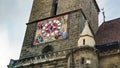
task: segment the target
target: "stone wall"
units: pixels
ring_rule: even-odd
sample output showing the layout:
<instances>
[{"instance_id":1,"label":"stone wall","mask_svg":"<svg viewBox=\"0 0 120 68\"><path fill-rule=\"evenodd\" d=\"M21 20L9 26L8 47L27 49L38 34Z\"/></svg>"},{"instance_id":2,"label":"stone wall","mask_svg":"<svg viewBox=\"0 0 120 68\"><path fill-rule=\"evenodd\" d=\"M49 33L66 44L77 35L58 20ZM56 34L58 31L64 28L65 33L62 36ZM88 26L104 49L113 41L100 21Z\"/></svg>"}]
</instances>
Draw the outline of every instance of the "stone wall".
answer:
<instances>
[{"instance_id":1,"label":"stone wall","mask_svg":"<svg viewBox=\"0 0 120 68\"><path fill-rule=\"evenodd\" d=\"M85 14L86 18L87 16L87 19L91 21L90 24L91 22L91 27L94 33L96 33L96 32L98 28L98 15L99 11L98 13L99 10L95 4L94 0L58 0L57 15L60 14L71 11L76 10L81 8ZM33 4L33 5L29 21L30 22L37 20L42 19L49 17L53 16L52 15L53 1L55 0L35 0Z\"/></svg>"},{"instance_id":2,"label":"stone wall","mask_svg":"<svg viewBox=\"0 0 120 68\"><path fill-rule=\"evenodd\" d=\"M74 52L74 58L75 68L98 68L98 60L99 62L98 58L98 54L97 53L93 48L89 47L88 48L86 47L82 47L80 48ZM69 61L68 64L70 63L70 56L68 60ZM84 60L83 61L83 59L84 59Z\"/></svg>"},{"instance_id":3,"label":"stone wall","mask_svg":"<svg viewBox=\"0 0 120 68\"><path fill-rule=\"evenodd\" d=\"M20 56L20 58L27 57L31 56L36 54L36 52L32 53L34 51L36 51L32 49L33 42L35 33L36 25L36 23L28 25L27 24L27 29L25 35L23 44Z\"/></svg>"},{"instance_id":4,"label":"stone wall","mask_svg":"<svg viewBox=\"0 0 120 68\"><path fill-rule=\"evenodd\" d=\"M14 65L15 68L22 68L20 67L25 68L32 68L30 67L35 68L67 68L67 58L66 54L67 56L70 51L70 49L66 49L68 50L64 50L51 53L43 54L42 55L34 56L27 58L16 60L16 63Z\"/></svg>"},{"instance_id":5,"label":"stone wall","mask_svg":"<svg viewBox=\"0 0 120 68\"><path fill-rule=\"evenodd\" d=\"M69 48L71 46L77 46L77 42L79 38L80 33L82 30L84 26L84 20L82 23L81 20L83 17L81 15L81 11L77 11L73 13L70 13L68 19L68 25L67 38L63 39L50 42L40 44L36 46L33 45L34 35L35 37L36 24L37 26L36 22L33 22L34 21L41 19L43 19L51 16L51 12L53 3L53 0L34 0L34 1L30 17L29 23L30 23L32 24L28 24L27 27L25 36L22 49L21 53L20 58L23 58L31 56L43 54L40 52L48 45L52 46L53 48L54 53L55 51L59 51L63 49ZM82 8L83 11L85 15L88 19L91 18L92 18L91 25L91 27L95 33L96 31L98 26L97 23L98 23L97 21L98 13L96 7L93 2L93 0L58 0L58 6L57 15L62 13L76 10ZM91 4L91 8L87 6L90 6L90 2ZM33 23L31 23L32 21Z\"/></svg>"},{"instance_id":6,"label":"stone wall","mask_svg":"<svg viewBox=\"0 0 120 68\"><path fill-rule=\"evenodd\" d=\"M105 53L103 57L102 55L100 58L100 66L99 64L100 68L120 68L120 53L113 54L109 53L106 53L106 56Z\"/></svg>"},{"instance_id":7,"label":"stone wall","mask_svg":"<svg viewBox=\"0 0 120 68\"><path fill-rule=\"evenodd\" d=\"M67 60L66 59L62 59L60 60L54 61L41 63L37 64L32 64L28 66L24 66L21 68L67 68ZM18 68L19 68L19 67L18 66Z\"/></svg>"},{"instance_id":8,"label":"stone wall","mask_svg":"<svg viewBox=\"0 0 120 68\"><path fill-rule=\"evenodd\" d=\"M51 12L53 3L53 0L34 0L33 5L31 12L30 18L29 21L30 22L38 20L49 17L51 16Z\"/></svg>"},{"instance_id":9,"label":"stone wall","mask_svg":"<svg viewBox=\"0 0 120 68\"><path fill-rule=\"evenodd\" d=\"M81 8L82 9L84 13L87 18L87 20L91 21L90 22L91 28L94 33L96 33L96 32L98 28L98 15L99 11L98 13L99 10L95 4L94 0L59 0L58 3L58 7L57 14L62 14L60 13L68 12L74 10L80 9Z\"/></svg>"},{"instance_id":10,"label":"stone wall","mask_svg":"<svg viewBox=\"0 0 120 68\"><path fill-rule=\"evenodd\" d=\"M49 45L53 47L53 52L62 50L70 47L71 46L77 46L77 42L79 38L80 32L83 28L79 29L81 28L79 26L84 24L84 23L79 21L79 19L83 16L79 16L81 15L81 10L78 10L78 11L71 13L67 16L69 16L68 19L69 17L68 21L67 36L67 38L53 41L51 42L42 43L37 45L33 45L33 42L35 34L36 26L38 24L34 23L28 24L27 30L26 32L24 41L23 46L20 57L21 58L29 57L30 56L43 54L41 53L44 48Z\"/></svg>"},{"instance_id":11,"label":"stone wall","mask_svg":"<svg viewBox=\"0 0 120 68\"><path fill-rule=\"evenodd\" d=\"M94 33L95 34L98 28L98 12L99 14L98 10L99 11L96 7L98 6L95 6L94 0L80 0L81 4L81 9L82 7L84 14L85 12L85 15L90 22L90 24L91 28ZM86 3L88 4L85 4Z\"/></svg>"}]
</instances>

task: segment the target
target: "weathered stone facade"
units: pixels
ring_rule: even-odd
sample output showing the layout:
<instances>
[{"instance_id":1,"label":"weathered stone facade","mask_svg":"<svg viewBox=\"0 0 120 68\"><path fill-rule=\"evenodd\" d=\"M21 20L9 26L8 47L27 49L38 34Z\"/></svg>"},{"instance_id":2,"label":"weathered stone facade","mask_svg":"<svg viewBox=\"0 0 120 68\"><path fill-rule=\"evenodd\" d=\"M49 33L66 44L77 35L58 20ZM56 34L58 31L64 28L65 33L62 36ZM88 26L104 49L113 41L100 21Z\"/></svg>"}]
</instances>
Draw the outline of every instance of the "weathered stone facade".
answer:
<instances>
[{"instance_id":1,"label":"weathered stone facade","mask_svg":"<svg viewBox=\"0 0 120 68\"><path fill-rule=\"evenodd\" d=\"M120 49L119 49L120 46L118 46L118 48L114 48L113 50L109 49L109 51L104 51L99 53L100 57L99 56L100 61L99 59L100 65L99 64L100 68L120 68ZM116 44L119 45L120 45L120 44ZM117 45L112 45L115 46Z\"/></svg>"},{"instance_id":2,"label":"weathered stone facade","mask_svg":"<svg viewBox=\"0 0 120 68\"><path fill-rule=\"evenodd\" d=\"M106 56L106 50L105 52L101 52L94 47L95 45L92 47L88 45L89 46L78 47L78 41L80 37L81 32L82 32L85 25L85 20L88 20L89 22L89 27L91 31L91 32L94 36L98 28L98 17L99 9L97 5L95 0L54 0L34 0L33 6L31 12L30 18L28 24L27 22L27 27L25 36L21 52L19 60L16 60L14 64L13 63L13 68L81 68L110 68L109 65L112 61L116 60L116 61L113 66L114 66L117 64L118 67L116 68L119 68L120 66L118 66L120 63L119 59L120 61L120 51L114 51L112 50L107 52L107 54L109 54L112 56ZM67 26L67 37L63 39L60 39L48 42L42 43L35 45L33 45L34 38L35 36L36 28L38 21L46 20L52 18L60 16L66 14L68 15ZM43 50L49 46L52 48L52 52L44 54L43 51ZM53 15L54 11L55 9L56 11L56 15ZM88 35L84 35L84 36L88 36L94 39L95 38ZM57 5L56 3L56 8L54 4L56 1ZM112 53L110 52L113 51ZM115 67L110 67L113 68ZM110 60L111 59L113 60Z\"/></svg>"},{"instance_id":3,"label":"weathered stone facade","mask_svg":"<svg viewBox=\"0 0 120 68\"><path fill-rule=\"evenodd\" d=\"M92 28L94 33L97 31L98 27L98 14L99 10L97 5L95 1L93 0L58 0L57 13L57 15L60 14L67 12L74 11L72 10L82 9L85 14L85 15L87 18L87 19L91 21L90 24L91 22L91 26ZM42 0L35 0L33 4L32 10L31 13L29 22L31 22L42 19L49 17L53 16L52 15L52 12L53 8L52 10L53 6L53 2L56 0L46 0L48 1L44 0L40 1Z\"/></svg>"},{"instance_id":4,"label":"weathered stone facade","mask_svg":"<svg viewBox=\"0 0 120 68\"><path fill-rule=\"evenodd\" d=\"M80 29L79 25L84 23L79 23L79 20L81 11L79 10L75 12L70 14L69 17L68 26L67 30L68 29L68 37L64 39L57 40L50 42L43 44L45 43L42 43L36 46L32 47L33 45L33 41L35 33L36 27L35 29L36 23L34 23L28 24L28 26L25 37L22 50L21 54L21 58L27 57L33 55L40 55L42 50L44 49L44 47L48 46L46 45L51 45L53 48L54 53L55 51L59 51L70 47L72 45L76 46L77 44L77 42L79 38L80 30L83 28ZM68 28L70 27L71 27L73 28ZM74 20L75 19L77 20Z\"/></svg>"},{"instance_id":5,"label":"weathered stone facade","mask_svg":"<svg viewBox=\"0 0 120 68\"><path fill-rule=\"evenodd\" d=\"M42 19L49 17L51 17L51 13L52 9L53 0L46 0L48 1L44 0L40 1L41 0L35 0L33 4L33 8L32 9L29 23L28 23L24 41L23 46L21 53L21 58L25 57L26 56L37 55L42 53L40 53L41 51L44 47L46 45L52 45L54 50L55 51L67 48L72 45L77 45L77 41L79 38L80 32L82 31L84 24L83 22L80 22L82 17L81 14L81 10L78 9L82 9L82 12L84 12L85 17L90 18L94 20L91 21L91 28L93 28L93 30L95 33L98 28L98 22L97 24L98 19L94 19L92 18L98 18L98 9L96 9L96 6L94 2L92 1L94 0L88 0L90 1L84 0L86 1L78 0L58 0L58 4L57 15L60 14L67 12L73 11L76 10L80 10L73 13L71 13L69 14L68 27L68 36L70 36L65 39L56 41L50 43L44 44L41 44L33 48L29 48L32 46L35 33L35 31L36 27L35 29L36 24L34 21ZM91 6L92 8L89 7L89 8L86 6L90 6L89 4L91 3ZM30 22L34 22L35 23L33 23ZM91 13L88 12L90 11ZM32 24L28 24L30 23L31 23ZM41 45L45 45L43 46ZM87 4L84 4L85 3ZM91 17L92 16L94 17ZM83 20L84 22L84 19Z\"/></svg>"}]
</instances>

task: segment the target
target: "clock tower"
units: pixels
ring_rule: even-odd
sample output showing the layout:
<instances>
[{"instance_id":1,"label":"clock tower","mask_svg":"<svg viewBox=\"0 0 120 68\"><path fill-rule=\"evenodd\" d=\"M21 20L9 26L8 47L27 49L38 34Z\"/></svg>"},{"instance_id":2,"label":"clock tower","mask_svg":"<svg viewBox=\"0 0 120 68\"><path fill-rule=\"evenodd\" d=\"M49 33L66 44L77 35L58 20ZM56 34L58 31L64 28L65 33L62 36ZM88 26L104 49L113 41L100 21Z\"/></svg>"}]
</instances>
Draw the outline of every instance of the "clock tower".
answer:
<instances>
[{"instance_id":1,"label":"clock tower","mask_svg":"<svg viewBox=\"0 0 120 68\"><path fill-rule=\"evenodd\" d=\"M95 0L34 0L30 16L29 22L27 23L27 27L25 36L21 52L19 60L16 61L15 67L17 68L21 67L26 68L66 68L68 67L68 60L67 55L70 54L71 50L71 47L74 48L78 46L78 41L81 33L85 25L85 21L87 20L91 21L89 23L93 35L95 34L98 28L98 17L99 9Z\"/></svg>"},{"instance_id":2,"label":"clock tower","mask_svg":"<svg viewBox=\"0 0 120 68\"><path fill-rule=\"evenodd\" d=\"M20 58L23 58L34 55L38 55L42 54L42 50L49 45L52 49L49 49L53 51L53 52L62 50L71 47L69 46L73 46L77 45L77 41L79 38L81 32L84 26L85 19L89 20L90 22L91 28L93 33L96 33L96 31L98 28L98 14L99 10L95 0L41 0L34 0L33 5L31 12L30 18L28 24L27 22L27 27L25 37L23 44L22 50L21 53ZM57 39L56 40L57 36L61 33L61 35L63 31L64 37L65 38ZM36 38L38 38L39 36L39 39L37 43ZM53 37L52 35L54 35L54 39ZM40 43L39 45L38 43L39 41ZM55 37L56 34L56 39ZM60 33L57 33L58 32ZM40 37L41 36L41 39Z\"/></svg>"}]
</instances>

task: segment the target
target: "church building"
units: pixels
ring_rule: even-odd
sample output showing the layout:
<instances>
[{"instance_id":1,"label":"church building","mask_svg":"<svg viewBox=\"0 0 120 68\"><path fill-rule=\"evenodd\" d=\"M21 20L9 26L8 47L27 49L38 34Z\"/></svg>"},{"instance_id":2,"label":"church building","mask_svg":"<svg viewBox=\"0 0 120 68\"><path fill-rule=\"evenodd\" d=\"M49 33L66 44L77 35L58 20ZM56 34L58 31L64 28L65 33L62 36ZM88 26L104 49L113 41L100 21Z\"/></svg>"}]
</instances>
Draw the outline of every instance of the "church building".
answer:
<instances>
[{"instance_id":1,"label":"church building","mask_svg":"<svg viewBox=\"0 0 120 68\"><path fill-rule=\"evenodd\" d=\"M33 0L33 4L30 16L29 21L26 25L27 25L26 31L20 56L18 60L15 60L11 59L8 68L120 68L120 36L120 32L117 30L120 30L120 18L113 20L105 22L99 27L98 26L98 15L100 11L98 6L96 2L96 0Z\"/></svg>"}]
</instances>

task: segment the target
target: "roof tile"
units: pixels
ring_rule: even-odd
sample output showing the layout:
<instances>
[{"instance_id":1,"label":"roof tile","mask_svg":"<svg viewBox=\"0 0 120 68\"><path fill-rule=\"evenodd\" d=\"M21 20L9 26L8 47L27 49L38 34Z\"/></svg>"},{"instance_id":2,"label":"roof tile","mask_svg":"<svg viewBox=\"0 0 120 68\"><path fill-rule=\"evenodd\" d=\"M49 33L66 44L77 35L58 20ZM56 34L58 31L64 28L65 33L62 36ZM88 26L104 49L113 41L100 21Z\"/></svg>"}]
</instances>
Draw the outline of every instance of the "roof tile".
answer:
<instances>
[{"instance_id":1,"label":"roof tile","mask_svg":"<svg viewBox=\"0 0 120 68\"><path fill-rule=\"evenodd\" d=\"M96 44L103 44L111 42L120 40L120 18L119 18L109 21L103 23L99 28L95 36Z\"/></svg>"}]
</instances>

